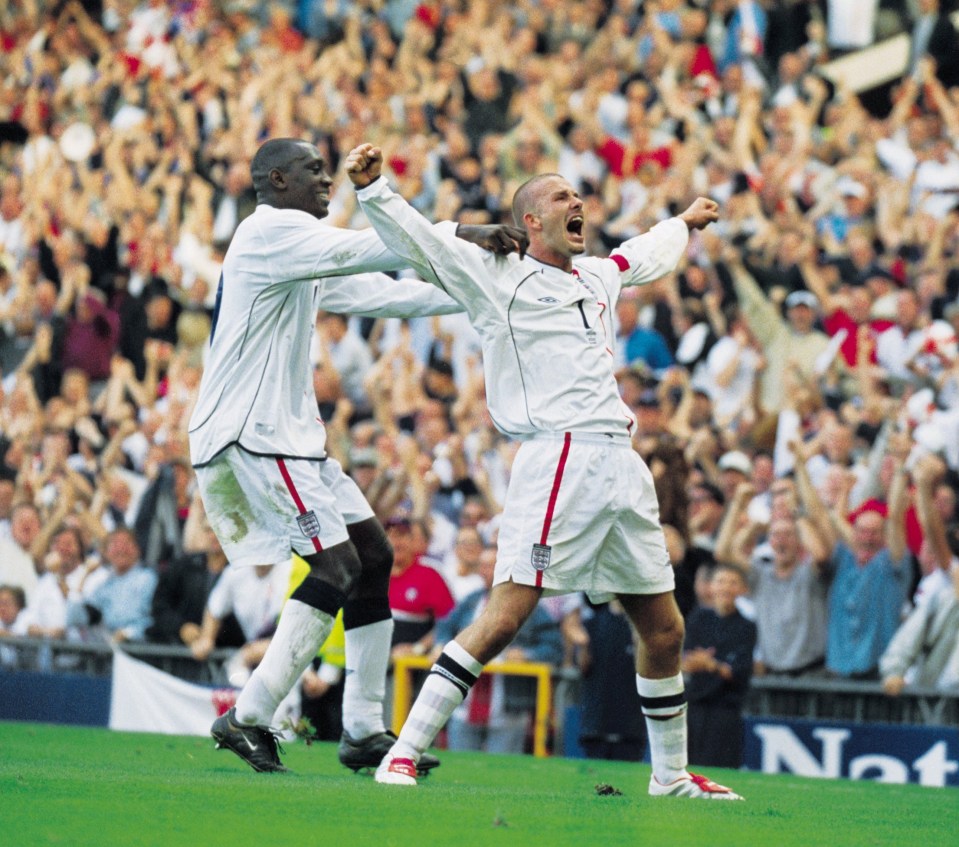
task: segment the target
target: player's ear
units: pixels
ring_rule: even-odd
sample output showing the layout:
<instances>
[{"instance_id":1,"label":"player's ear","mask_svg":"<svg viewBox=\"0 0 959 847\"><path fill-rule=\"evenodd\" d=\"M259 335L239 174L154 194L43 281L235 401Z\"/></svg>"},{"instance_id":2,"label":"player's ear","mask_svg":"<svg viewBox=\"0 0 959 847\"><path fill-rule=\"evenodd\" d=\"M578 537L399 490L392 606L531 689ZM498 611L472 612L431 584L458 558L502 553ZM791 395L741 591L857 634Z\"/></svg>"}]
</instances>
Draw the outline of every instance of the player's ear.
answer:
<instances>
[{"instance_id":1,"label":"player's ear","mask_svg":"<svg viewBox=\"0 0 959 847\"><path fill-rule=\"evenodd\" d=\"M278 168L272 168L269 173L269 181L272 186L277 189L281 189L286 187L286 181L284 172Z\"/></svg>"},{"instance_id":2,"label":"player's ear","mask_svg":"<svg viewBox=\"0 0 959 847\"><path fill-rule=\"evenodd\" d=\"M523 215L523 223L528 234L530 231L538 231L542 229L540 217L532 212L528 212Z\"/></svg>"}]
</instances>

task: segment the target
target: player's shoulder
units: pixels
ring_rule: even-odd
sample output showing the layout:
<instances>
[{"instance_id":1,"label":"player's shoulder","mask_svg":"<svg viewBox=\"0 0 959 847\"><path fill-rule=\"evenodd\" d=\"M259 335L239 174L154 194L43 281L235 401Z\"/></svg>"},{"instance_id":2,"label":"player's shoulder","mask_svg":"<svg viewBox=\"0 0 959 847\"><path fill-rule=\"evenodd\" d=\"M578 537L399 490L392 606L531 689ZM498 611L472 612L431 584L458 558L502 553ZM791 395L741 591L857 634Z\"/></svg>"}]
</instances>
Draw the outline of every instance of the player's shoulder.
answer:
<instances>
[{"instance_id":1,"label":"player's shoulder","mask_svg":"<svg viewBox=\"0 0 959 847\"><path fill-rule=\"evenodd\" d=\"M586 273L597 276L603 279L613 278L628 268L628 264L623 262L621 257L617 257L615 255L607 257L591 256L576 257L573 261L574 270L581 274Z\"/></svg>"},{"instance_id":2,"label":"player's shoulder","mask_svg":"<svg viewBox=\"0 0 959 847\"><path fill-rule=\"evenodd\" d=\"M242 221L237 228L238 235L241 231L262 233L272 227L306 226L313 228L324 226L329 226L309 213L298 209L286 208L279 208L261 203L255 207L253 212Z\"/></svg>"},{"instance_id":3,"label":"player's shoulder","mask_svg":"<svg viewBox=\"0 0 959 847\"><path fill-rule=\"evenodd\" d=\"M575 268L586 268L592 270L610 270L615 271L619 266L620 260L615 253L608 256L582 255L574 257L572 261Z\"/></svg>"}]
</instances>

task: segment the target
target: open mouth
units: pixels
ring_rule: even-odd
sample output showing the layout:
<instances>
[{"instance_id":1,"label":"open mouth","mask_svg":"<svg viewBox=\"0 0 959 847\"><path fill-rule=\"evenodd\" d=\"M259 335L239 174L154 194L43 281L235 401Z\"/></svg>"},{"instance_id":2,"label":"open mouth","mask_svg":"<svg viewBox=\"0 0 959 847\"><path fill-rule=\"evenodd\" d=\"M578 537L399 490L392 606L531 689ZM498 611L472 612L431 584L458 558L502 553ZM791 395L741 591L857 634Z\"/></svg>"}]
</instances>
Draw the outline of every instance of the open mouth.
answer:
<instances>
[{"instance_id":1,"label":"open mouth","mask_svg":"<svg viewBox=\"0 0 959 847\"><path fill-rule=\"evenodd\" d=\"M576 215L567 221L566 229L568 233L578 237L582 237L583 233L584 219L581 215Z\"/></svg>"}]
</instances>

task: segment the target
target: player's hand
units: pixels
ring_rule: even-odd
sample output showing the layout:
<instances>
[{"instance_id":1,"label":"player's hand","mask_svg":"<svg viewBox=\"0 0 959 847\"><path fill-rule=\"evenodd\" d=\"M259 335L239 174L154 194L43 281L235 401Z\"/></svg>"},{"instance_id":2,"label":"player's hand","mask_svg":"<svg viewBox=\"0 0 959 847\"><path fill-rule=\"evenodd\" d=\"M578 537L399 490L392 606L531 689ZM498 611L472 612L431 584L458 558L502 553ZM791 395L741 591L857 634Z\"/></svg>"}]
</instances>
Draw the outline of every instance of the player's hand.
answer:
<instances>
[{"instance_id":1,"label":"player's hand","mask_svg":"<svg viewBox=\"0 0 959 847\"><path fill-rule=\"evenodd\" d=\"M716 201L703 197L699 197L678 217L687 224L689 230L702 229L710 223L717 221L719 216L719 207Z\"/></svg>"},{"instance_id":2,"label":"player's hand","mask_svg":"<svg viewBox=\"0 0 959 847\"><path fill-rule=\"evenodd\" d=\"M197 661L205 661L213 651L215 645L211 638L201 636L195 640L189 645L191 653Z\"/></svg>"},{"instance_id":3,"label":"player's hand","mask_svg":"<svg viewBox=\"0 0 959 847\"><path fill-rule=\"evenodd\" d=\"M519 253L520 259L524 257L529 241L528 235L524 229L510 225L461 225L457 226L456 233L457 237L475 244L497 255L503 256L515 251Z\"/></svg>"},{"instance_id":4,"label":"player's hand","mask_svg":"<svg viewBox=\"0 0 959 847\"><path fill-rule=\"evenodd\" d=\"M883 691L887 696L896 697L900 695L905 687L905 681L903 677L896 675L891 675L884 678L882 682Z\"/></svg>"},{"instance_id":5,"label":"player's hand","mask_svg":"<svg viewBox=\"0 0 959 847\"><path fill-rule=\"evenodd\" d=\"M382 169L383 157L381 149L368 143L363 143L354 148L348 155L346 161L346 171L350 180L356 188L364 188L380 177Z\"/></svg>"}]
</instances>

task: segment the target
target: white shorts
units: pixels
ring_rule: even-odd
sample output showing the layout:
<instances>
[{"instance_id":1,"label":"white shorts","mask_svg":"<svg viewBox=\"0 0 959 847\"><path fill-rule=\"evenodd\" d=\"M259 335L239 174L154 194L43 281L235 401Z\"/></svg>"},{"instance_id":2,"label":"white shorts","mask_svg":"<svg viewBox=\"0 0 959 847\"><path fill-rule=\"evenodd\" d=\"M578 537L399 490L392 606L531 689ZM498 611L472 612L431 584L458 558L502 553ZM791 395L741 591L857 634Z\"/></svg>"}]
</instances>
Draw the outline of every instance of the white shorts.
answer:
<instances>
[{"instance_id":1,"label":"white shorts","mask_svg":"<svg viewBox=\"0 0 959 847\"><path fill-rule=\"evenodd\" d=\"M594 602L603 602L618 594L659 594L674 589L674 579L659 518L659 509L652 474L626 437L578 433L540 436L521 445L514 461L499 532L494 584L508 581L542 587L546 595L582 591Z\"/></svg>"},{"instance_id":2,"label":"white shorts","mask_svg":"<svg viewBox=\"0 0 959 847\"><path fill-rule=\"evenodd\" d=\"M357 486L336 460L294 459L252 454L233 444L207 465L196 468L197 481L208 519L232 565L274 564L287 560L293 550L302 557L348 540L347 526L372 517L373 511Z\"/></svg>"}]
</instances>

